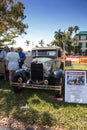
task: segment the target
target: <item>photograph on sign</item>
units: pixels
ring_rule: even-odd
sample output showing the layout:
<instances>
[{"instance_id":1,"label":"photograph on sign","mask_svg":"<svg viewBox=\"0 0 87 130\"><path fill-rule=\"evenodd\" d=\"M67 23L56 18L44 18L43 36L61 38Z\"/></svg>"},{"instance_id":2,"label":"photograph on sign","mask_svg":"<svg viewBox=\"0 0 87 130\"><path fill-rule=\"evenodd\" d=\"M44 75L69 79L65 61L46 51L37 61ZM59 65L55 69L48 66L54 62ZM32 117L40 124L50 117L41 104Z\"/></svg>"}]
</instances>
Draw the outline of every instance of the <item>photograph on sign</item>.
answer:
<instances>
[{"instance_id":1,"label":"photograph on sign","mask_svg":"<svg viewBox=\"0 0 87 130\"><path fill-rule=\"evenodd\" d=\"M67 72L67 85L85 85L85 72Z\"/></svg>"}]
</instances>

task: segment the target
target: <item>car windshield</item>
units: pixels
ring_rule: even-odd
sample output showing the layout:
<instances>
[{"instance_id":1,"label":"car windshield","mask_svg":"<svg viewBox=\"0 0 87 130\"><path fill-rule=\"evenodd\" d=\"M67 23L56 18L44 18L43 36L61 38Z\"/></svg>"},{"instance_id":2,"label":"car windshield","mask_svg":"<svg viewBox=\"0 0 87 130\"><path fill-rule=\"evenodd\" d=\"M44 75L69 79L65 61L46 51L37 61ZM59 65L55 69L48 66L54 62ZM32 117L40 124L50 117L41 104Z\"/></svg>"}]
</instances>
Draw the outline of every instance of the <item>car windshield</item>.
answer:
<instances>
[{"instance_id":1,"label":"car windshield","mask_svg":"<svg viewBox=\"0 0 87 130\"><path fill-rule=\"evenodd\" d=\"M56 50L37 50L39 51L33 50L32 52L32 56L56 56Z\"/></svg>"}]
</instances>

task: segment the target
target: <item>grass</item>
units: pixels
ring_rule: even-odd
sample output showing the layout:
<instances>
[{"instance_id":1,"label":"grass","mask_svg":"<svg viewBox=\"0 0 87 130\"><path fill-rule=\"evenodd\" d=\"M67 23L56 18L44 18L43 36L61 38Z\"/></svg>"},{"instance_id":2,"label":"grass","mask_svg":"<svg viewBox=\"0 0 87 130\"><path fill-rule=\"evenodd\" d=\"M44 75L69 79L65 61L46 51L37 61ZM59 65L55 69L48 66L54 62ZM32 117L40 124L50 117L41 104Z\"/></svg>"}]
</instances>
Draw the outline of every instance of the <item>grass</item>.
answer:
<instances>
[{"instance_id":1,"label":"grass","mask_svg":"<svg viewBox=\"0 0 87 130\"><path fill-rule=\"evenodd\" d=\"M66 103L62 101L55 101L51 99L54 97L54 91L42 90L24 89L21 93L17 94L14 93L11 87L8 82L7 82L2 79L0 79L0 118L5 117L11 115L17 120L19 120L23 122L26 122L26 126L28 124L34 125L33 124L43 125L54 126L60 126L65 130L87 130L87 105L83 104L74 104ZM20 108L25 105L27 104L29 108L29 109L24 110Z\"/></svg>"}]
</instances>

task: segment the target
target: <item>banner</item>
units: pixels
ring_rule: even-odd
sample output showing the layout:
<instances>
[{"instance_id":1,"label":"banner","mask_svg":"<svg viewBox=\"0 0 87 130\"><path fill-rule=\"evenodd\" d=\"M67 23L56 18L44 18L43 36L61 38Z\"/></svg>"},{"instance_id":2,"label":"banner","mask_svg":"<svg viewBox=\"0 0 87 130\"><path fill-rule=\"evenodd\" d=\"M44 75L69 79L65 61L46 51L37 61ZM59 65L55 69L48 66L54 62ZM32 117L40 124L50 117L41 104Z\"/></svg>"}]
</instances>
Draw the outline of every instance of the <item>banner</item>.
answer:
<instances>
[{"instance_id":1,"label":"banner","mask_svg":"<svg viewBox=\"0 0 87 130\"><path fill-rule=\"evenodd\" d=\"M61 62L70 61L71 61L72 64L87 64L87 56L62 56L61 60L63 61Z\"/></svg>"},{"instance_id":2,"label":"banner","mask_svg":"<svg viewBox=\"0 0 87 130\"><path fill-rule=\"evenodd\" d=\"M74 103L87 103L87 72L85 71L65 71L65 102Z\"/></svg>"}]
</instances>

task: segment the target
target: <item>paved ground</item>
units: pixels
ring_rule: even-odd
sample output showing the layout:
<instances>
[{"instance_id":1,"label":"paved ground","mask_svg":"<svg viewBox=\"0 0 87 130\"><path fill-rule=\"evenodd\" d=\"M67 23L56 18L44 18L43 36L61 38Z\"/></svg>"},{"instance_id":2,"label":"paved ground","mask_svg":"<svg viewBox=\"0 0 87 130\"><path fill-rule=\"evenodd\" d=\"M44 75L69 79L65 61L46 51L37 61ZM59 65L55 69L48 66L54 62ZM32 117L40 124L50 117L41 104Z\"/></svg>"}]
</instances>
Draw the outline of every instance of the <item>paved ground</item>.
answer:
<instances>
[{"instance_id":1,"label":"paved ground","mask_svg":"<svg viewBox=\"0 0 87 130\"><path fill-rule=\"evenodd\" d=\"M38 129L30 128L25 129L28 130L53 130L49 128L42 129ZM15 130L11 128L7 128L3 126L0 126L0 130ZM20 129L15 129L18 130ZM61 130L62 130L62 129L61 128Z\"/></svg>"},{"instance_id":2,"label":"paved ground","mask_svg":"<svg viewBox=\"0 0 87 130\"><path fill-rule=\"evenodd\" d=\"M0 125L0 130L14 130L12 128L8 128L1 126Z\"/></svg>"}]
</instances>

